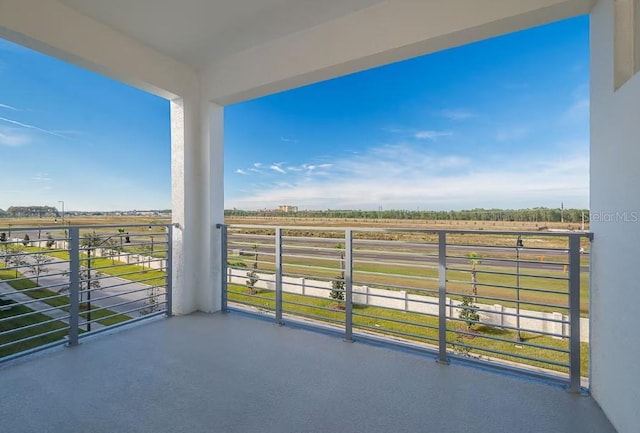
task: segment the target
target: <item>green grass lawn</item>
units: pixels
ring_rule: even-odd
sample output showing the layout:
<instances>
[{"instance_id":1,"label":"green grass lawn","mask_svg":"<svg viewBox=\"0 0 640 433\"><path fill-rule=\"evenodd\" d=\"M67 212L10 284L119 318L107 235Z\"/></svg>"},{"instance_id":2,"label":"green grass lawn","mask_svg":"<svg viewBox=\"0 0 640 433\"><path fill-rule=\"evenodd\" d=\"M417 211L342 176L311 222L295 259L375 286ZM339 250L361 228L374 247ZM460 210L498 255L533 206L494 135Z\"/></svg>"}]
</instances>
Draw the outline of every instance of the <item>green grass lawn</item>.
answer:
<instances>
[{"instance_id":1,"label":"green grass lawn","mask_svg":"<svg viewBox=\"0 0 640 433\"><path fill-rule=\"evenodd\" d=\"M166 284L166 275L164 271L159 270L149 269L137 264L126 264L110 258L91 257L91 268L94 270L104 274L123 278L131 281L140 282L148 285L157 286ZM51 252L44 249L40 249L48 255L65 261L69 261L69 253L62 251ZM87 254L80 254L81 265L86 267L87 261Z\"/></svg>"},{"instance_id":2,"label":"green grass lawn","mask_svg":"<svg viewBox=\"0 0 640 433\"><path fill-rule=\"evenodd\" d=\"M15 270L0 269L0 279L7 280L13 280L8 282L14 289L22 291L27 295L34 299L40 299L45 303L53 307L57 307L65 311L69 311L69 301L67 295L61 295L51 290L40 288L30 279L18 273L20 279L15 280ZM99 310L92 310L92 320L99 319L97 322L105 326L113 325L131 319L129 315L119 314L114 311L105 309Z\"/></svg>"},{"instance_id":3,"label":"green grass lawn","mask_svg":"<svg viewBox=\"0 0 640 433\"><path fill-rule=\"evenodd\" d=\"M447 320L447 343L452 350L464 351L459 344L473 346L468 356L486 356L566 373L568 368L551 364L547 362L568 363L568 354L556 351L553 349L568 350L569 340L556 339L531 333L521 333L525 340L522 344L514 343L515 333L510 330L502 330L486 326L478 326L470 337L463 334L467 327L461 320ZM353 322L355 327L382 334L392 335L414 341L431 344L437 344L438 334L438 317L377 307L357 306L354 310ZM287 293L283 293L283 310L285 314L299 315L323 321L344 323L345 315L344 311L336 308L337 302L329 298L325 299ZM266 310L273 310L275 306L275 292L264 290L254 295L249 294L246 287L237 285L228 285L228 299L233 302L251 305ZM581 375L588 376L588 359L589 345L581 342ZM535 361L518 358L517 355L541 359L543 361ZM491 353L486 350L505 352L513 355L503 355ZM546 347L543 349L527 346L528 343ZM488 339L494 337L500 340Z\"/></svg>"},{"instance_id":4,"label":"green grass lawn","mask_svg":"<svg viewBox=\"0 0 640 433\"><path fill-rule=\"evenodd\" d=\"M30 328L17 331L7 335L0 336L0 345L20 340L53 331L60 330L47 335L38 337L24 342L16 343L0 349L0 358L60 340L66 337L67 333L67 325L60 321L56 321L49 323L42 323L52 319L50 317L40 313L34 314L24 317L15 317L33 312L34 311L25 306L19 305L13 305L9 310L0 310L0 319L4 319L14 317L13 319L0 322L0 332L36 325ZM13 304L10 300L1 302L5 306Z\"/></svg>"}]
</instances>

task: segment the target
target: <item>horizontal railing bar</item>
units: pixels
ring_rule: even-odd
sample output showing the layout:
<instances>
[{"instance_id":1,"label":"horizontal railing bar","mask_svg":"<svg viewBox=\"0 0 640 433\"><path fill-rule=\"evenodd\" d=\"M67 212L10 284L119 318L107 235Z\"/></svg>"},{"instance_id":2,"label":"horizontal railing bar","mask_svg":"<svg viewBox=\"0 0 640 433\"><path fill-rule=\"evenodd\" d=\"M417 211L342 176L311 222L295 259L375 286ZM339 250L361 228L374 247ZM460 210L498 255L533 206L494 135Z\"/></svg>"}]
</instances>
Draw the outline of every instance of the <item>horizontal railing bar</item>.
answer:
<instances>
[{"instance_id":1,"label":"horizontal railing bar","mask_svg":"<svg viewBox=\"0 0 640 433\"><path fill-rule=\"evenodd\" d=\"M494 263L498 262L501 263L514 264L514 265L518 263L523 264L532 264L537 265L542 264L550 266L567 266L570 264L567 262L563 262L551 261L547 260L541 263L539 260L516 259L506 258L488 257L480 257L480 259L486 266L487 262ZM457 256L447 255L447 259L455 259L468 261L470 257L466 256Z\"/></svg>"},{"instance_id":2,"label":"horizontal railing bar","mask_svg":"<svg viewBox=\"0 0 640 433\"><path fill-rule=\"evenodd\" d=\"M148 305L145 305L120 312L114 311L113 314L93 319L89 321L86 320L80 323L82 325L99 322L105 320L115 317L120 316L127 316L131 313L139 311L149 307ZM110 307L116 307L142 301L144 299L149 299L153 297L149 297L147 298L142 298L138 300L134 300L118 304L115 304ZM94 313L100 311L109 310L109 307L100 307L100 308L91 309L91 312ZM167 303L165 301L161 301L156 305L164 305ZM81 316L87 316L88 311L81 312ZM102 325L108 327L113 325ZM160 309L164 312L167 309Z\"/></svg>"},{"instance_id":3,"label":"horizontal railing bar","mask_svg":"<svg viewBox=\"0 0 640 433\"><path fill-rule=\"evenodd\" d=\"M120 297L125 295L142 292L154 289L163 289L166 287L164 286L148 286L150 287L145 287L140 289L109 295L103 297L95 298L92 297L91 302L92 303L99 301L116 297ZM141 298L137 300L141 300L146 298ZM165 295L164 291L162 294Z\"/></svg>"},{"instance_id":4,"label":"horizontal railing bar","mask_svg":"<svg viewBox=\"0 0 640 433\"><path fill-rule=\"evenodd\" d=\"M137 322L151 319L159 316L166 315L166 311L159 311L142 316L134 318L111 325L102 327L91 331L80 334L79 337L81 339L87 338L106 331L112 330L119 327L130 325Z\"/></svg>"},{"instance_id":5,"label":"horizontal railing bar","mask_svg":"<svg viewBox=\"0 0 640 433\"><path fill-rule=\"evenodd\" d=\"M487 283L475 282L476 287L487 287L503 289L516 291L517 290L528 292L545 293L562 296L568 297L568 292L564 291L557 291L526 286L516 286L500 284L491 284ZM463 280L452 279L448 279L447 282L459 284L467 286L471 286L475 283Z\"/></svg>"},{"instance_id":6,"label":"horizontal railing bar","mask_svg":"<svg viewBox=\"0 0 640 433\"><path fill-rule=\"evenodd\" d=\"M555 232L529 231L508 231L486 230L441 229L396 228L369 228L363 229L356 227L324 227L302 226L276 226L266 225L262 226L242 224L231 224L227 227L238 229L253 229L257 228L264 229L275 229L277 227L283 230L305 230L309 231L318 230L326 231L343 232L347 229L351 229L355 233L376 232L399 233L429 233L466 234L511 236L520 235L526 237L563 237L576 236L582 238L591 238L593 233L587 232L573 232L569 233Z\"/></svg>"},{"instance_id":7,"label":"horizontal railing bar","mask_svg":"<svg viewBox=\"0 0 640 433\"><path fill-rule=\"evenodd\" d=\"M383 272L365 271L360 270L356 271L354 269L354 273L366 275L378 276L391 277L405 279L409 279L421 281L438 281L438 277L426 277L410 275L395 274L381 273Z\"/></svg>"},{"instance_id":8,"label":"horizontal railing bar","mask_svg":"<svg viewBox=\"0 0 640 433\"><path fill-rule=\"evenodd\" d=\"M478 294L477 295L473 294L466 293L452 292L448 290L446 295L450 295L463 297L467 297L469 296L484 299L494 300L511 303L515 303L517 300L497 297L489 296ZM568 306L564 306L553 304L548 304L531 301L527 301L521 299L520 304L532 305L544 307L556 308L564 310L568 310Z\"/></svg>"},{"instance_id":9,"label":"horizontal railing bar","mask_svg":"<svg viewBox=\"0 0 640 433\"><path fill-rule=\"evenodd\" d=\"M59 310L63 310L69 307L69 304L63 306L57 307L53 307L41 310L35 310L29 309L29 312L13 316L10 316L0 319L0 323L11 321L16 319L23 318L39 314L47 315L46 313L50 311ZM15 304L5 305L6 306L21 306L24 304L14 303Z\"/></svg>"},{"instance_id":10,"label":"horizontal railing bar","mask_svg":"<svg viewBox=\"0 0 640 433\"><path fill-rule=\"evenodd\" d=\"M362 323L358 323L354 322L354 328L367 329L374 331L379 335L397 335L415 339L421 341L425 340L432 341L437 343L438 339L437 338L420 335L415 334L397 330L392 330L388 328L380 328Z\"/></svg>"},{"instance_id":11,"label":"horizontal railing bar","mask_svg":"<svg viewBox=\"0 0 640 433\"><path fill-rule=\"evenodd\" d=\"M425 324L415 323L417 322L404 321L397 319L389 318L378 316L370 315L359 313L353 312L354 317L362 317L367 318L384 321L388 321L396 323L403 324L425 328L429 329L438 330L438 326L436 326ZM429 317L438 318L438 315L433 315L423 314ZM438 339L434 337L436 340Z\"/></svg>"},{"instance_id":12,"label":"horizontal railing bar","mask_svg":"<svg viewBox=\"0 0 640 433\"><path fill-rule=\"evenodd\" d=\"M427 288L412 286L406 286L402 285L373 282L361 280L358 280L353 282L354 286L366 286L372 289L384 288L398 291L403 290L408 292L409 291L425 293L430 293L434 295L429 297L437 297L439 288L435 287L431 289ZM427 296L422 294L410 293L406 293L419 296ZM407 299L413 302L413 299ZM363 294L362 292L357 294Z\"/></svg>"},{"instance_id":13,"label":"horizontal railing bar","mask_svg":"<svg viewBox=\"0 0 640 433\"><path fill-rule=\"evenodd\" d=\"M228 302L231 304L245 305L253 307L258 309L265 310L271 312L275 312L275 307L271 307L267 305L265 305L254 303L238 300L229 300Z\"/></svg>"},{"instance_id":14,"label":"horizontal railing bar","mask_svg":"<svg viewBox=\"0 0 640 433\"><path fill-rule=\"evenodd\" d=\"M61 327L61 328L42 333L24 338L25 339L15 340L11 341L0 345L0 349L29 341L59 332L68 332L69 326Z\"/></svg>"},{"instance_id":15,"label":"horizontal railing bar","mask_svg":"<svg viewBox=\"0 0 640 433\"><path fill-rule=\"evenodd\" d=\"M455 329L447 328L447 331L453 332L469 336L473 336L475 338L480 338L495 341L507 343L511 343L543 350L547 350L562 353L569 354L569 350L565 349L542 345L538 345L524 341L517 341L501 338L490 335L474 333L469 331L465 331L461 329ZM480 322L473 321L470 323L476 324L480 324ZM522 331L526 331L523 328Z\"/></svg>"},{"instance_id":16,"label":"horizontal railing bar","mask_svg":"<svg viewBox=\"0 0 640 433\"><path fill-rule=\"evenodd\" d=\"M61 318L52 318L48 320L31 324L16 328L13 328L0 332L0 336L4 336L9 334L18 332L34 328L48 324L56 322L63 322L64 320L68 320L70 316L68 316ZM63 329L65 328L60 328Z\"/></svg>"},{"instance_id":17,"label":"horizontal railing bar","mask_svg":"<svg viewBox=\"0 0 640 433\"><path fill-rule=\"evenodd\" d=\"M534 278L556 280L564 281L568 281L568 277L564 277L548 275L542 275L522 273L513 272L491 271L476 269L475 271L470 269L450 267L446 267L448 271L456 271L463 272L467 273L476 272L476 274L495 275L516 276Z\"/></svg>"},{"instance_id":18,"label":"horizontal railing bar","mask_svg":"<svg viewBox=\"0 0 640 433\"><path fill-rule=\"evenodd\" d=\"M54 348L68 343L69 341L68 336L63 337L65 338L56 341L41 345L28 349L9 355L0 358L0 363L10 362L16 359L34 354L38 352Z\"/></svg>"},{"instance_id":19,"label":"horizontal railing bar","mask_svg":"<svg viewBox=\"0 0 640 433\"><path fill-rule=\"evenodd\" d=\"M428 262L420 262L406 263L392 262L380 261L356 259L354 257L353 264L372 264L382 266L388 266L409 268L418 269L433 269L437 271L438 267L434 265L428 265Z\"/></svg>"},{"instance_id":20,"label":"horizontal railing bar","mask_svg":"<svg viewBox=\"0 0 640 433\"><path fill-rule=\"evenodd\" d=\"M298 312L288 312L283 312L288 315L300 317L304 317L310 319L320 322L331 323L343 325L345 320L332 319L327 317L314 315L314 314Z\"/></svg>"},{"instance_id":21,"label":"horizontal railing bar","mask_svg":"<svg viewBox=\"0 0 640 433\"><path fill-rule=\"evenodd\" d=\"M448 340L447 343L468 348L473 350L474 349L495 354L528 360L534 362L568 368L569 364L559 362L545 359L541 359L515 353L516 352L505 352L493 349L480 347L458 342ZM497 359L494 361L498 362L501 360Z\"/></svg>"}]
</instances>

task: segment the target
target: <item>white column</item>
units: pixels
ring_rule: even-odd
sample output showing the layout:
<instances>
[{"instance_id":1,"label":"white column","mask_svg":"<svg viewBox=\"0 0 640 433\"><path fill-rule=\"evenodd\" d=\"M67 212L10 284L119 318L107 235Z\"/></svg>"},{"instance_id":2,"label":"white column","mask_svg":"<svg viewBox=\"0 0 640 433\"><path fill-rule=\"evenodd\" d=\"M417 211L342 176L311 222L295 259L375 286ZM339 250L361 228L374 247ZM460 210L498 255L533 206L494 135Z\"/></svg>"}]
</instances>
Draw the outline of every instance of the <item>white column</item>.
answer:
<instances>
[{"instance_id":1,"label":"white column","mask_svg":"<svg viewBox=\"0 0 640 433\"><path fill-rule=\"evenodd\" d=\"M640 121L640 75L636 74L615 91L614 70L614 0L599 0L591 13L591 155L590 180L591 229L594 233L591 255L591 328L591 389L594 396L619 433L637 432L640 424L640 413L637 409L640 385L637 362L640 358L640 339L638 335L638 313L634 306L640 305L640 292L638 282L638 254L640 250L640 196L637 191L640 184Z\"/></svg>"},{"instance_id":2,"label":"white column","mask_svg":"<svg viewBox=\"0 0 640 433\"><path fill-rule=\"evenodd\" d=\"M172 156L172 202L173 222L179 225L174 229L173 260L173 313L186 314L196 311L212 312L220 309L220 245L219 232L214 225L223 222L224 199L223 194L223 108L208 102L202 102L198 96L189 96L171 102Z\"/></svg>"}]
</instances>

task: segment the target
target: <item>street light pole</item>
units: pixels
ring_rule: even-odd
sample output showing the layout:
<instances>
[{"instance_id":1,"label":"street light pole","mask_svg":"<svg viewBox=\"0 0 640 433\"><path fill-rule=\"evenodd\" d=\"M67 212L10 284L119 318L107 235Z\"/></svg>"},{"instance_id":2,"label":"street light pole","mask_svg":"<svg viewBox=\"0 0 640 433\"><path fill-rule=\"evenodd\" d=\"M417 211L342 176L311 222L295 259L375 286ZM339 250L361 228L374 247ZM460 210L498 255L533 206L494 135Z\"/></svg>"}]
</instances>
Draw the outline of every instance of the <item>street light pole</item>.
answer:
<instances>
[{"instance_id":1,"label":"street light pole","mask_svg":"<svg viewBox=\"0 0 640 433\"><path fill-rule=\"evenodd\" d=\"M520 234L517 239L516 246L516 322L517 320L516 327L517 329L516 340L521 342L523 339L521 334L520 323L520 261L519 257L520 249L524 247Z\"/></svg>"},{"instance_id":2,"label":"street light pole","mask_svg":"<svg viewBox=\"0 0 640 433\"><path fill-rule=\"evenodd\" d=\"M64 231L64 235L66 239L67 236L67 230L65 227L65 204L63 200L58 201L59 204L60 202L62 209L62 224Z\"/></svg>"},{"instance_id":3,"label":"street light pole","mask_svg":"<svg viewBox=\"0 0 640 433\"><path fill-rule=\"evenodd\" d=\"M65 219L65 206L64 201L60 200L62 201L58 201L58 203L60 203L62 207L62 224L64 227Z\"/></svg>"}]
</instances>

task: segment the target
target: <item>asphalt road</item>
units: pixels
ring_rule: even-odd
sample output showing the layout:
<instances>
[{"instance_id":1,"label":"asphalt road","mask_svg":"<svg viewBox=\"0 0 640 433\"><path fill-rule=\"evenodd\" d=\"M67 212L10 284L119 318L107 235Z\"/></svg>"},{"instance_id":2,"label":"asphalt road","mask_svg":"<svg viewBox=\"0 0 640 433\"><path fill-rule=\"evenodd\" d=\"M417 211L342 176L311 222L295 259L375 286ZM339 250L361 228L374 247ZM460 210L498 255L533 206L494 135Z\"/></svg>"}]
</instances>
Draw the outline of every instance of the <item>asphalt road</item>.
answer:
<instances>
[{"instance_id":1,"label":"asphalt road","mask_svg":"<svg viewBox=\"0 0 640 433\"><path fill-rule=\"evenodd\" d=\"M385 241L369 241L365 242L354 240L354 262L363 261L382 263L412 263L438 266L438 246L432 244L406 243L402 242L392 243ZM516 248L481 246L465 246L447 245L447 265L469 265L469 259L465 256L472 252L478 253L485 265L516 268ZM341 239L320 240L300 237L283 239L283 258L304 256L316 258L333 258L337 261L341 260L336 245L341 244ZM530 269L556 271L564 271L564 263L568 263L568 254L563 250L551 250L527 247L520 249L520 254L530 257L524 260L521 256L519 265L521 269ZM237 252L242 251L245 257L249 258L253 255L252 245L258 245L258 255L262 254L271 258L275 253L275 247L266 243L273 243L273 238L267 239L263 237L250 235L234 236L230 234L228 238L229 255L233 255ZM581 272L588 272L589 266L581 266ZM490 256L496 254L504 257L496 258ZM311 244L318 248L310 249ZM535 256L535 260L530 259L531 255Z\"/></svg>"}]
</instances>

